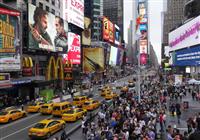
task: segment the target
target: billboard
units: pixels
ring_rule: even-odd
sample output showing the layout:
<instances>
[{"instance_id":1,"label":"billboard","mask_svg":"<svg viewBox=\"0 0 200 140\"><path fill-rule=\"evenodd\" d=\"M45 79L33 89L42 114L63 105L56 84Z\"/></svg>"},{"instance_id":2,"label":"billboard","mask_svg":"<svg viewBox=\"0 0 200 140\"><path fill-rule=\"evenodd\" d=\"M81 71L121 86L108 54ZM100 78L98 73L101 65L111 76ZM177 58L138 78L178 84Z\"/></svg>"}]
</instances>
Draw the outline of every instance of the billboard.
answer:
<instances>
[{"instance_id":1,"label":"billboard","mask_svg":"<svg viewBox=\"0 0 200 140\"><path fill-rule=\"evenodd\" d=\"M141 53L140 56L140 64L142 65L146 65L147 63L147 54L143 53Z\"/></svg>"},{"instance_id":2,"label":"billboard","mask_svg":"<svg viewBox=\"0 0 200 140\"><path fill-rule=\"evenodd\" d=\"M139 43L140 46L140 54L143 53L147 53L147 44L148 46L147 42L148 44L147 40L139 40L140 45Z\"/></svg>"},{"instance_id":3,"label":"billboard","mask_svg":"<svg viewBox=\"0 0 200 140\"><path fill-rule=\"evenodd\" d=\"M19 20L20 12L6 8L5 8L0 5L0 71L19 71L21 67L20 56L21 52L20 51L20 47Z\"/></svg>"},{"instance_id":4,"label":"billboard","mask_svg":"<svg viewBox=\"0 0 200 140\"><path fill-rule=\"evenodd\" d=\"M64 59L64 63L66 63L67 60L72 62L72 64L80 64L81 62L80 63L81 59L81 48L80 39L80 35L70 32L68 32L68 53L67 53L63 55Z\"/></svg>"},{"instance_id":5,"label":"billboard","mask_svg":"<svg viewBox=\"0 0 200 140\"><path fill-rule=\"evenodd\" d=\"M104 70L104 49L102 48L83 48L83 71L86 72L96 72L94 71L103 72Z\"/></svg>"},{"instance_id":6,"label":"billboard","mask_svg":"<svg viewBox=\"0 0 200 140\"><path fill-rule=\"evenodd\" d=\"M104 17L103 20L103 39L111 43L114 43L115 39L114 34L114 28L115 30L114 25L110 20L107 19L109 18Z\"/></svg>"},{"instance_id":7,"label":"billboard","mask_svg":"<svg viewBox=\"0 0 200 140\"><path fill-rule=\"evenodd\" d=\"M199 30L200 26L200 16L197 17L185 24L173 31L169 33L169 41L170 51L172 51L184 48L195 45L200 44L200 34Z\"/></svg>"},{"instance_id":8,"label":"billboard","mask_svg":"<svg viewBox=\"0 0 200 140\"><path fill-rule=\"evenodd\" d=\"M111 46L110 54L109 65L114 66L117 64L117 57L118 49L115 47Z\"/></svg>"},{"instance_id":9,"label":"billboard","mask_svg":"<svg viewBox=\"0 0 200 140\"><path fill-rule=\"evenodd\" d=\"M147 29L147 24L140 24L140 31L146 31Z\"/></svg>"},{"instance_id":10,"label":"billboard","mask_svg":"<svg viewBox=\"0 0 200 140\"><path fill-rule=\"evenodd\" d=\"M56 51L66 53L68 49L68 37L67 39L68 26L67 22L63 20L63 19L45 11L42 9L31 4L28 4L28 13L29 35L29 49L40 50L45 50L49 51L56 52Z\"/></svg>"},{"instance_id":11,"label":"billboard","mask_svg":"<svg viewBox=\"0 0 200 140\"><path fill-rule=\"evenodd\" d=\"M91 44L91 19L90 18L84 17L84 31L82 33L82 43L83 45L87 45L90 46Z\"/></svg>"},{"instance_id":12,"label":"billboard","mask_svg":"<svg viewBox=\"0 0 200 140\"><path fill-rule=\"evenodd\" d=\"M115 43L116 45L120 45L121 43L120 29L115 23Z\"/></svg>"},{"instance_id":13,"label":"billboard","mask_svg":"<svg viewBox=\"0 0 200 140\"><path fill-rule=\"evenodd\" d=\"M63 5L63 12L64 20L68 21L68 22L73 24L83 29L84 29L84 0L64 0Z\"/></svg>"},{"instance_id":14,"label":"billboard","mask_svg":"<svg viewBox=\"0 0 200 140\"><path fill-rule=\"evenodd\" d=\"M121 65L122 64L124 51L123 49L118 49L117 56L116 64L119 65Z\"/></svg>"},{"instance_id":15,"label":"billboard","mask_svg":"<svg viewBox=\"0 0 200 140\"><path fill-rule=\"evenodd\" d=\"M178 51L176 51L174 57L175 57L174 60L174 65L177 66L200 66L200 46L195 47L187 48L186 48L182 50Z\"/></svg>"}]
</instances>

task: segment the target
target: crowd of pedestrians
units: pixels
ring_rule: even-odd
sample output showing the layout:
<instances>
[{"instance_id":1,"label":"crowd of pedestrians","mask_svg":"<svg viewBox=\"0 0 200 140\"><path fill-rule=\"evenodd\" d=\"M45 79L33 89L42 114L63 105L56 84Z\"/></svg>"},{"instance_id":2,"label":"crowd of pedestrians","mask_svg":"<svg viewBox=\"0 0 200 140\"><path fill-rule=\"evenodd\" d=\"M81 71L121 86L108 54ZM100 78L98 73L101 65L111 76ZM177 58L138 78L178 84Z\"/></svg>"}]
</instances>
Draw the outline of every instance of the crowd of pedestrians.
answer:
<instances>
[{"instance_id":1,"label":"crowd of pedestrians","mask_svg":"<svg viewBox=\"0 0 200 140\"><path fill-rule=\"evenodd\" d=\"M159 101L159 97L162 87L158 81L159 80L151 80L148 84L142 83L141 99L139 103L139 101L136 92L122 93L120 94L122 95L113 100L112 107L108 109L108 105L105 103L102 104L97 119L90 121L86 121L86 119L83 119L82 124L82 132L86 140L155 140L158 134L159 130L157 127L157 123L159 120L159 114L162 114L163 111L161 110Z\"/></svg>"}]
</instances>

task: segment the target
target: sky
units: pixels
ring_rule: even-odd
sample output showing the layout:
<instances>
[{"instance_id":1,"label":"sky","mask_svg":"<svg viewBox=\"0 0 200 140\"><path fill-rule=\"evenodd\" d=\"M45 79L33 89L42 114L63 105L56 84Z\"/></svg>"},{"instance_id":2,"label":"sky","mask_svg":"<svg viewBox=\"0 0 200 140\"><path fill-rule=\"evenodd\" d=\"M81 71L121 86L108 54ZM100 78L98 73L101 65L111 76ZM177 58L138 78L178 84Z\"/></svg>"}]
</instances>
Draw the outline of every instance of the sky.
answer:
<instances>
[{"instance_id":1,"label":"sky","mask_svg":"<svg viewBox=\"0 0 200 140\"><path fill-rule=\"evenodd\" d=\"M159 64L161 61L161 13L163 10L163 0L149 0L149 18L150 24L149 22L150 36L149 34L151 44L153 45L155 51L158 58ZM127 42L127 30L130 23L130 21L132 17L132 1L134 0L124 0L124 34L125 42Z\"/></svg>"}]
</instances>

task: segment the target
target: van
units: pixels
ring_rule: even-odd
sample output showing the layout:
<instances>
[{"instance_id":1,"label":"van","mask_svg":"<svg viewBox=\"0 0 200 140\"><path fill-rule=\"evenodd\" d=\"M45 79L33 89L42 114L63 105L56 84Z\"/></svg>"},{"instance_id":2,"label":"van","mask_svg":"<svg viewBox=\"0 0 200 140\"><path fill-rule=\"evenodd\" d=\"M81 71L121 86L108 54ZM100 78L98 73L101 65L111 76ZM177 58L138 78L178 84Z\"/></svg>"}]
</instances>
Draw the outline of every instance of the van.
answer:
<instances>
[{"instance_id":1,"label":"van","mask_svg":"<svg viewBox=\"0 0 200 140\"><path fill-rule=\"evenodd\" d=\"M69 109L73 107L70 102L66 102L68 101L64 102L54 103L52 113L53 116L62 116L63 112L70 110Z\"/></svg>"}]
</instances>

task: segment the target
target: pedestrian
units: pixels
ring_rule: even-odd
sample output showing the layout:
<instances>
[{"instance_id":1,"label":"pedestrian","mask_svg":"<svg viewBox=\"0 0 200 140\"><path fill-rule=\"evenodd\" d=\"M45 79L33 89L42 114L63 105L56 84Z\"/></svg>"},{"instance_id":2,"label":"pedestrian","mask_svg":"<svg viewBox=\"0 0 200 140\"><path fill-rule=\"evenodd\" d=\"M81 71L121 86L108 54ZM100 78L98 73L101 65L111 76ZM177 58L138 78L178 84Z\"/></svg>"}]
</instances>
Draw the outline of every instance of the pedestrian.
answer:
<instances>
[{"instance_id":1,"label":"pedestrian","mask_svg":"<svg viewBox=\"0 0 200 140\"><path fill-rule=\"evenodd\" d=\"M58 137L54 137L53 140L59 140L59 138Z\"/></svg>"},{"instance_id":2,"label":"pedestrian","mask_svg":"<svg viewBox=\"0 0 200 140\"><path fill-rule=\"evenodd\" d=\"M65 131L64 129L61 135L61 139L59 140L66 140L67 136L66 132Z\"/></svg>"},{"instance_id":3,"label":"pedestrian","mask_svg":"<svg viewBox=\"0 0 200 140\"><path fill-rule=\"evenodd\" d=\"M178 124L180 124L180 120L181 114L180 104L178 102L176 105L176 113L178 121Z\"/></svg>"}]
</instances>

